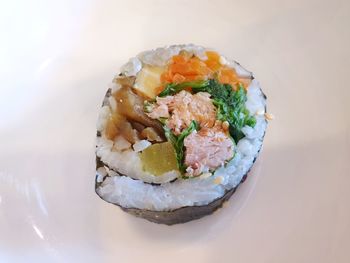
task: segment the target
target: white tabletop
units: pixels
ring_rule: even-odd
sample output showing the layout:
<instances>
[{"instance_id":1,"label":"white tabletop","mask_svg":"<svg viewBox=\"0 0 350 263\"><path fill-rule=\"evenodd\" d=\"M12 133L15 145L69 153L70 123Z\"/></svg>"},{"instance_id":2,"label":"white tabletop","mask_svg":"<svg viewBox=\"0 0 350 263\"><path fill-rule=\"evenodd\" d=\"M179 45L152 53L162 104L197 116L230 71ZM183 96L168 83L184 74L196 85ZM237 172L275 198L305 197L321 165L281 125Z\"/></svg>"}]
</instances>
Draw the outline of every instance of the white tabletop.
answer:
<instances>
[{"instance_id":1,"label":"white tabletop","mask_svg":"<svg viewBox=\"0 0 350 263\"><path fill-rule=\"evenodd\" d=\"M347 79L350 74L350 2L346 0L307 1L303 0L285 1L270 0L266 1L162 1L158 0L136 1L3 1L0 10L0 224L0 262L201 262L350 262L350 104L350 89ZM172 227L154 224L128 215L118 208L103 201L94 193L94 147L95 125L99 108L108 84L121 65L140 51L165 45L181 43L193 43L214 48L254 72L268 97L268 110L277 117L269 125L262 152L249 177L223 209L203 219Z\"/></svg>"}]
</instances>

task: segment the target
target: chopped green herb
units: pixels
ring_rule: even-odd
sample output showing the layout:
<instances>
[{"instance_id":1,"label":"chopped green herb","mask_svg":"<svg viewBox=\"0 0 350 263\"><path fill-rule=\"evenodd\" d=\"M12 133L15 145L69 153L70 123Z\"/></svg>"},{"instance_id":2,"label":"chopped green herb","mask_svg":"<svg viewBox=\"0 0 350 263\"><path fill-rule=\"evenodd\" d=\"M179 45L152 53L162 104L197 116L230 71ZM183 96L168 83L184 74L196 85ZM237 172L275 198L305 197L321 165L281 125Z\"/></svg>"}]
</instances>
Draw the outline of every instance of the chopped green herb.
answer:
<instances>
[{"instance_id":1,"label":"chopped green herb","mask_svg":"<svg viewBox=\"0 0 350 263\"><path fill-rule=\"evenodd\" d=\"M249 115L249 111L245 108L245 103L247 99L245 90L243 86L239 83L235 92L230 85L226 84L221 84L214 80L211 80L211 84L204 90L212 95L213 103L218 108L217 114L217 118L220 120L229 122L229 131L236 143L245 136L241 130L246 125L254 127L256 123L256 119L252 116Z\"/></svg>"},{"instance_id":2,"label":"chopped green herb","mask_svg":"<svg viewBox=\"0 0 350 263\"><path fill-rule=\"evenodd\" d=\"M197 81L178 83L180 84L173 83L167 84L165 88L158 96L161 97L170 96L168 95L173 95L188 87L195 88L203 88L209 85L209 80L200 80L202 81Z\"/></svg>"},{"instance_id":3,"label":"chopped green herb","mask_svg":"<svg viewBox=\"0 0 350 263\"><path fill-rule=\"evenodd\" d=\"M151 112L153 108L153 104L150 102L146 100L145 99L143 107L145 112L148 113L150 113Z\"/></svg>"},{"instance_id":4,"label":"chopped green herb","mask_svg":"<svg viewBox=\"0 0 350 263\"><path fill-rule=\"evenodd\" d=\"M172 144L175 150L178 167L181 173L185 173L186 169L186 167L184 164L184 139L189 135L195 130L199 130L199 126L197 122L196 121L192 121L190 125L184 130L183 130L181 134L177 136L165 125L162 127L164 127L165 135L167 138Z\"/></svg>"}]
</instances>

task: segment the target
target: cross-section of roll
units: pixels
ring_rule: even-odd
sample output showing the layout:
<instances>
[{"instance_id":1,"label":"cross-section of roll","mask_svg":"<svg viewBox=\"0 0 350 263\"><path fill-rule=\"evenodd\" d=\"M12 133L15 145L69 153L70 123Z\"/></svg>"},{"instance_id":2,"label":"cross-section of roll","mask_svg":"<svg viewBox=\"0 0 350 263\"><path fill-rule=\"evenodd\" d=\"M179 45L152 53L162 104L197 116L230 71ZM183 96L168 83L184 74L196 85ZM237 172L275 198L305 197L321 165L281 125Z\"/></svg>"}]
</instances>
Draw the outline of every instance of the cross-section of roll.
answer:
<instances>
[{"instance_id":1,"label":"cross-section of roll","mask_svg":"<svg viewBox=\"0 0 350 263\"><path fill-rule=\"evenodd\" d=\"M260 150L267 125L266 116L266 98L252 74L237 63L222 56L213 50L193 45L175 45L140 53L123 66L119 75L114 78L107 92L98 118L96 155L97 159L96 192L105 201L118 205L125 211L153 222L171 225L186 222L210 214L218 208L232 195L236 188L245 178Z\"/></svg>"}]
</instances>

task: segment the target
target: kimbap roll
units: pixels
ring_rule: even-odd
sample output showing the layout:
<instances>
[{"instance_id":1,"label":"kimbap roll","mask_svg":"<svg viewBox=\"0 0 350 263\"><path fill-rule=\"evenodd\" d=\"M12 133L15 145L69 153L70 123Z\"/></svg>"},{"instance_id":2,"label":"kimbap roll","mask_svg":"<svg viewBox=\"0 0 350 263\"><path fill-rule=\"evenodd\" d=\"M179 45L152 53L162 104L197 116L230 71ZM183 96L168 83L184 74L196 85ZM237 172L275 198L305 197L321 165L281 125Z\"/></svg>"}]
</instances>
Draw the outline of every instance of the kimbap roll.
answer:
<instances>
[{"instance_id":1,"label":"kimbap roll","mask_svg":"<svg viewBox=\"0 0 350 263\"><path fill-rule=\"evenodd\" d=\"M96 165L95 191L105 201L117 205L127 212L153 222L170 225L197 219L212 213L231 197L238 185L244 181L260 151L267 126L266 97L252 74L235 61L224 57L214 50L190 44L191 45L174 45L143 52L132 58L123 66L110 85L104 98L97 122Z\"/></svg>"}]
</instances>

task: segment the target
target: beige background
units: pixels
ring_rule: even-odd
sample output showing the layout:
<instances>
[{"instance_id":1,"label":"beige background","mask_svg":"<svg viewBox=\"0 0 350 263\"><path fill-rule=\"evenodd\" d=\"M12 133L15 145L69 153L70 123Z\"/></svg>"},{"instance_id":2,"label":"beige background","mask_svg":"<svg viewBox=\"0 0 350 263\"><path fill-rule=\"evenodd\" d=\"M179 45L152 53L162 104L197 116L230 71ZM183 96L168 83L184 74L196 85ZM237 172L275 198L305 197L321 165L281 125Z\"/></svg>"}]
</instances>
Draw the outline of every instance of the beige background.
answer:
<instances>
[{"instance_id":1,"label":"beige background","mask_svg":"<svg viewBox=\"0 0 350 263\"><path fill-rule=\"evenodd\" d=\"M350 71L350 2L346 0L322 1L130 1L68 1L3 1L0 10L0 77L0 262L209 262L350 262L350 91L348 79ZM129 216L117 208L100 200L93 192L94 168L94 137L97 112L108 83L121 65L130 57L143 50L174 43L193 43L215 48L254 72L268 97L268 108L277 118L269 125L263 151L250 176L225 207L213 215L187 224L170 227L157 225Z\"/></svg>"}]
</instances>

